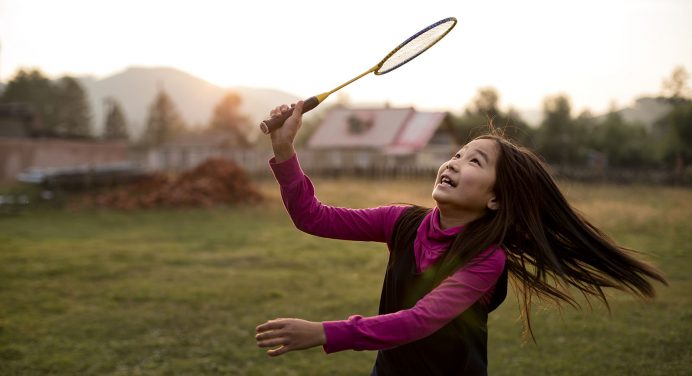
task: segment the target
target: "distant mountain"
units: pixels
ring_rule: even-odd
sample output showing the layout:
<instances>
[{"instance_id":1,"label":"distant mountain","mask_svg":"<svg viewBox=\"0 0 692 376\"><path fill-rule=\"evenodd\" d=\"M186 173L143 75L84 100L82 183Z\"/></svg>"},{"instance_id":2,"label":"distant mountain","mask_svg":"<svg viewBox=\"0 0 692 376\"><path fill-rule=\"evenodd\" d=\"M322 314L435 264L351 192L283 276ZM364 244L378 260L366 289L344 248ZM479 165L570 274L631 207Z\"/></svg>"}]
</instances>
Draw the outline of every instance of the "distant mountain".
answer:
<instances>
[{"instance_id":1,"label":"distant mountain","mask_svg":"<svg viewBox=\"0 0 692 376\"><path fill-rule=\"evenodd\" d=\"M207 124L216 105L227 92L232 91L238 93L242 98L242 112L250 118L252 122L258 123L267 116L270 109L281 103L292 103L298 100L297 96L279 90L244 87L223 88L176 69L163 67L155 68L131 67L120 73L98 80L91 77L80 77L80 82L88 94L92 111L93 121L97 134L101 132L104 121L104 101L109 97L115 98L123 108L129 124L131 135L138 137L144 130L149 107L160 88L166 91L180 112L185 121L191 126Z\"/></svg>"},{"instance_id":2,"label":"distant mountain","mask_svg":"<svg viewBox=\"0 0 692 376\"><path fill-rule=\"evenodd\" d=\"M103 79L88 77L78 78L88 94L91 106L94 124L97 134L100 134L104 121L104 100L108 97L114 97L121 105L129 122L131 135L138 137L143 132L148 114L148 108L153 101L160 87L170 95L188 125L192 126L208 124L214 107L227 92L234 91L242 97L242 112L250 118L253 123L258 123L267 116L269 110L279 104L296 102L300 97L282 91L262 88L238 87L225 88L215 85L177 69L164 67L152 68L132 67ZM670 110L670 105L658 98L641 97L630 106L618 111L628 123L638 122L650 128L654 122ZM543 116L541 110L515 109L524 121L535 127L539 126ZM595 116L598 120L607 114Z\"/></svg>"},{"instance_id":3,"label":"distant mountain","mask_svg":"<svg viewBox=\"0 0 692 376\"><path fill-rule=\"evenodd\" d=\"M629 123L640 123L651 129L656 121L669 112L673 107L663 99L648 97L641 97L636 100L633 106L627 107L618 111L624 120Z\"/></svg>"}]
</instances>

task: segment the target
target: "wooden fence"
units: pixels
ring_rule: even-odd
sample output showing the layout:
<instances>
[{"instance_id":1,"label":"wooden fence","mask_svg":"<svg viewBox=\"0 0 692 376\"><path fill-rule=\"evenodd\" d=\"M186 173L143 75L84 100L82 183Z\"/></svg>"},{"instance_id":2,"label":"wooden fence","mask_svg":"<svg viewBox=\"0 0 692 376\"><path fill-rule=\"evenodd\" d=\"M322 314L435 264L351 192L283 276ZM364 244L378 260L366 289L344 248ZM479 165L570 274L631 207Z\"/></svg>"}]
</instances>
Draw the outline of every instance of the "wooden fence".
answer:
<instances>
[{"instance_id":1,"label":"wooden fence","mask_svg":"<svg viewBox=\"0 0 692 376\"><path fill-rule=\"evenodd\" d=\"M134 149L122 142L106 142L40 139L0 138L0 184L6 185L16 181L17 175L33 168L85 167L110 165L131 162L147 171L180 171L192 168L208 158L224 158L234 161L256 178L272 178L268 163L273 153L266 149L220 149L202 147L181 149ZM318 177L361 177L373 179L410 178L434 178L440 163L431 163L431 156L384 156L361 150L350 150L341 152L309 150L298 150L301 166L309 175ZM662 169L629 169L552 166L552 173L556 178L588 182L633 183L692 186L692 169L674 171Z\"/></svg>"},{"instance_id":2,"label":"wooden fence","mask_svg":"<svg viewBox=\"0 0 692 376\"><path fill-rule=\"evenodd\" d=\"M362 151L353 150L342 153L327 154L323 151L302 149L297 151L301 166L310 176L321 177L361 177L375 179L410 178L435 178L439 164L429 164L429 158L424 158L428 163L416 163L416 159L409 156L396 160L374 154L366 158ZM192 168L207 158L214 157L226 158L235 162L245 169L256 178L268 178L272 176L268 164L273 152L266 150L244 149L234 150L219 150L202 149L183 153L157 150L149 150L140 155L140 162L148 170L168 170L177 171ZM692 186L692 169L680 171L661 169L628 169L608 167L599 168L567 166L551 166L551 173L555 178L586 182L626 184L635 183L663 185L677 185Z\"/></svg>"}]
</instances>

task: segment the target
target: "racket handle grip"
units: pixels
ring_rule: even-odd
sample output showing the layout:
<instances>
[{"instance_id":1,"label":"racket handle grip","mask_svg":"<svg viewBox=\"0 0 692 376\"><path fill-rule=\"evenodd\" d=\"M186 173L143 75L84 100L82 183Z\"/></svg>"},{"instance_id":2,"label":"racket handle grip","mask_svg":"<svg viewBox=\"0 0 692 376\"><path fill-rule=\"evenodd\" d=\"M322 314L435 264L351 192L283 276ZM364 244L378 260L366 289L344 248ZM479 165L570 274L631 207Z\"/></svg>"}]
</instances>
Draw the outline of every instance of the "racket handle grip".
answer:
<instances>
[{"instance_id":1,"label":"racket handle grip","mask_svg":"<svg viewBox=\"0 0 692 376\"><path fill-rule=\"evenodd\" d=\"M281 127L284 123L293 113L294 106L287 111L279 116L275 116L261 122L260 127L261 131L265 134L269 134L275 130ZM304 102L303 106L302 113L305 113L315 108L319 103L319 99L315 96L309 98Z\"/></svg>"}]
</instances>

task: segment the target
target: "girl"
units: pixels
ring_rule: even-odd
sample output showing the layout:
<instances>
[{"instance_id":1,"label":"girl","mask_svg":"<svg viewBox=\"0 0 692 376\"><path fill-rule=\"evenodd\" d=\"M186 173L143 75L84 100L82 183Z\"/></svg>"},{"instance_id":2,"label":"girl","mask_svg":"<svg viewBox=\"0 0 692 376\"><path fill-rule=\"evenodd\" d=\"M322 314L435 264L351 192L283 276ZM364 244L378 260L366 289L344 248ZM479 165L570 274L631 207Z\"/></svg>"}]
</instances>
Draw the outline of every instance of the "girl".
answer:
<instances>
[{"instance_id":1,"label":"girl","mask_svg":"<svg viewBox=\"0 0 692 376\"><path fill-rule=\"evenodd\" d=\"M513 278L522 297L522 313L530 333L530 303L534 296L577 305L565 288L572 286L588 296L594 296L607 303L602 287L613 287L644 297L654 297L654 289L648 278L666 283L661 273L650 265L636 258L634 251L620 247L571 208L537 156L497 135L481 136L468 143L439 168L432 193L436 206L430 209L413 206L385 206L369 209L350 209L325 206L316 199L313 186L300 167L292 144L301 123L302 102L297 102L292 116L270 136L275 156L270 162L287 210L298 229L322 237L387 243L390 254L380 300L379 315L371 317L353 316L341 321L310 322L298 319L271 320L257 327L256 341L272 356L321 345L326 353L344 350L379 350L372 375L487 375L487 317L506 297L508 274ZM270 112L276 117L289 109L284 104Z\"/></svg>"}]
</instances>

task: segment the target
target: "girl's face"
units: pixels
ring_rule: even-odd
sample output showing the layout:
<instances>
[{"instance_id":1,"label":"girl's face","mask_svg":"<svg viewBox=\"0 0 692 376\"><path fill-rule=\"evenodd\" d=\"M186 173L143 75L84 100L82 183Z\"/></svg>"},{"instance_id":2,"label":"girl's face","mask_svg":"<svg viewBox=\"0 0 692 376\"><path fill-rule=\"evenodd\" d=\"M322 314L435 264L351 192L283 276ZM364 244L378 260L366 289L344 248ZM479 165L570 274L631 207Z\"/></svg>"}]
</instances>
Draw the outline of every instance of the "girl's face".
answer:
<instances>
[{"instance_id":1,"label":"girl's face","mask_svg":"<svg viewBox=\"0 0 692 376\"><path fill-rule=\"evenodd\" d=\"M462 148L447 162L441 165L438 172L432 195L441 211L466 217L478 218L484 214L487 209L496 210L498 207L493 190L496 176L496 165L499 155L499 147L494 139L477 139L468 143Z\"/></svg>"}]
</instances>

